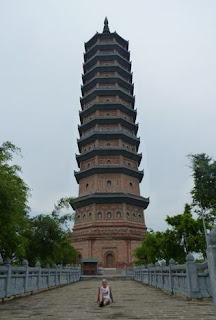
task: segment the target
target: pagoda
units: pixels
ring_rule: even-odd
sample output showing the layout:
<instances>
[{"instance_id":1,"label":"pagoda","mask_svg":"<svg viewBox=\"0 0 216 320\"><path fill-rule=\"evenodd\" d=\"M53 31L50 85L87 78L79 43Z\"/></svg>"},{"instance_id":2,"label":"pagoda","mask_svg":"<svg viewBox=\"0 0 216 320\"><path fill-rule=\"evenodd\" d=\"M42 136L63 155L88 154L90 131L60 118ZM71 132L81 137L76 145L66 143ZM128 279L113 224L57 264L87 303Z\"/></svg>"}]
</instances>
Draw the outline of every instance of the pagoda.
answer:
<instances>
[{"instance_id":1,"label":"pagoda","mask_svg":"<svg viewBox=\"0 0 216 320\"><path fill-rule=\"evenodd\" d=\"M131 70L130 53L128 49L128 42L115 32L110 32L107 18L105 18L103 32L97 33L85 44L85 48L81 91L83 95L80 99L81 109L80 114L80 124L78 128L80 137L77 141L79 153L76 157L79 169L74 175L79 185L79 195L71 205L75 211L75 221L73 231L72 243L79 253L79 259L90 258L97 258L99 262L99 267L114 268L122 268L133 264L133 251L146 236L146 227L144 217L144 211L149 203L149 199L141 196L139 186L144 174L138 168L143 155L138 152L140 140L137 136L138 126L136 119L137 112L134 108L135 101Z\"/></svg>"}]
</instances>

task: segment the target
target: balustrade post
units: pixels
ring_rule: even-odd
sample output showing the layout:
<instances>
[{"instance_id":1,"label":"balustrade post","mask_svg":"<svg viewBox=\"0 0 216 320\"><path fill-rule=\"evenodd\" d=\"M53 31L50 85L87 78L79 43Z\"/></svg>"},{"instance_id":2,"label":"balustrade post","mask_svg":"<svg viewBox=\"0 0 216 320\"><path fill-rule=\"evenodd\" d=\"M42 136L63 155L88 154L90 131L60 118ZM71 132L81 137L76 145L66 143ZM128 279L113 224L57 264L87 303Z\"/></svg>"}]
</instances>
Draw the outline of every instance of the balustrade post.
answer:
<instances>
[{"instance_id":1,"label":"balustrade post","mask_svg":"<svg viewBox=\"0 0 216 320\"><path fill-rule=\"evenodd\" d=\"M155 286L157 289L158 285L158 280L157 271L160 267L160 263L158 262L156 262L155 265L155 273L154 271L155 275Z\"/></svg>"},{"instance_id":2,"label":"balustrade post","mask_svg":"<svg viewBox=\"0 0 216 320\"><path fill-rule=\"evenodd\" d=\"M163 268L166 267L166 263L163 259L160 264L161 266L161 286L162 290L164 287L164 277Z\"/></svg>"},{"instance_id":3,"label":"balustrade post","mask_svg":"<svg viewBox=\"0 0 216 320\"><path fill-rule=\"evenodd\" d=\"M171 258L169 261L169 288L171 293L173 293L173 285L172 272L172 268L175 264L175 260Z\"/></svg>"},{"instance_id":4,"label":"balustrade post","mask_svg":"<svg viewBox=\"0 0 216 320\"><path fill-rule=\"evenodd\" d=\"M29 266L28 259L27 261L26 259L22 261L22 267L26 268L25 269L25 273L24 286L24 292L27 292L28 290L28 284L29 270Z\"/></svg>"},{"instance_id":5,"label":"balustrade post","mask_svg":"<svg viewBox=\"0 0 216 320\"><path fill-rule=\"evenodd\" d=\"M143 265L141 268L141 282L143 282L144 276L144 271L145 267Z\"/></svg>"},{"instance_id":6,"label":"balustrade post","mask_svg":"<svg viewBox=\"0 0 216 320\"><path fill-rule=\"evenodd\" d=\"M187 286L188 290L187 295L189 298L201 298L202 296L200 292L198 278L197 266L194 260L193 254L189 253L186 258L186 264L187 282Z\"/></svg>"},{"instance_id":7,"label":"balustrade post","mask_svg":"<svg viewBox=\"0 0 216 320\"><path fill-rule=\"evenodd\" d=\"M58 285L59 284L58 277L58 267L59 266L55 265L55 285Z\"/></svg>"},{"instance_id":8,"label":"balustrade post","mask_svg":"<svg viewBox=\"0 0 216 320\"><path fill-rule=\"evenodd\" d=\"M8 297L9 295L10 290L11 274L11 260L9 258L5 258L5 261L4 259L3 265L7 267L8 268L7 273L6 284L5 293L5 297Z\"/></svg>"},{"instance_id":9,"label":"balustrade post","mask_svg":"<svg viewBox=\"0 0 216 320\"><path fill-rule=\"evenodd\" d=\"M37 286L39 290L41 287L41 279L42 281L41 276L41 264L38 260L35 264L35 266L38 270L38 273Z\"/></svg>"},{"instance_id":10,"label":"balustrade post","mask_svg":"<svg viewBox=\"0 0 216 320\"><path fill-rule=\"evenodd\" d=\"M73 281L73 270L71 266L69 269L70 278L69 281L71 284Z\"/></svg>"},{"instance_id":11,"label":"balustrade post","mask_svg":"<svg viewBox=\"0 0 216 320\"><path fill-rule=\"evenodd\" d=\"M62 282L62 269L61 265L58 265L59 273L59 284L63 283Z\"/></svg>"},{"instance_id":12,"label":"balustrade post","mask_svg":"<svg viewBox=\"0 0 216 320\"><path fill-rule=\"evenodd\" d=\"M150 264L148 265L149 269L148 268L149 272L149 285L153 286L152 285L153 280L152 277L153 279L152 274L152 269L154 266L154 264Z\"/></svg>"},{"instance_id":13,"label":"balustrade post","mask_svg":"<svg viewBox=\"0 0 216 320\"><path fill-rule=\"evenodd\" d=\"M67 270L66 268L67 272L67 283L70 283L70 270L67 266Z\"/></svg>"},{"instance_id":14,"label":"balustrade post","mask_svg":"<svg viewBox=\"0 0 216 320\"><path fill-rule=\"evenodd\" d=\"M55 274L53 271L53 277L54 277L53 281L53 285L57 286L55 285L57 285L56 278L56 264L54 264L53 267L54 270L55 268Z\"/></svg>"},{"instance_id":15,"label":"balustrade post","mask_svg":"<svg viewBox=\"0 0 216 320\"><path fill-rule=\"evenodd\" d=\"M148 264L147 267L147 284L150 285L150 272L149 267L150 269L150 264Z\"/></svg>"},{"instance_id":16,"label":"balustrade post","mask_svg":"<svg viewBox=\"0 0 216 320\"><path fill-rule=\"evenodd\" d=\"M47 287L50 287L50 265L48 262L45 266L46 269L48 269L47 280Z\"/></svg>"},{"instance_id":17,"label":"balustrade post","mask_svg":"<svg viewBox=\"0 0 216 320\"><path fill-rule=\"evenodd\" d=\"M214 304L215 313L216 315L216 225L211 231L209 235L209 245L207 250L208 264L210 280L212 293L213 300Z\"/></svg>"}]
</instances>

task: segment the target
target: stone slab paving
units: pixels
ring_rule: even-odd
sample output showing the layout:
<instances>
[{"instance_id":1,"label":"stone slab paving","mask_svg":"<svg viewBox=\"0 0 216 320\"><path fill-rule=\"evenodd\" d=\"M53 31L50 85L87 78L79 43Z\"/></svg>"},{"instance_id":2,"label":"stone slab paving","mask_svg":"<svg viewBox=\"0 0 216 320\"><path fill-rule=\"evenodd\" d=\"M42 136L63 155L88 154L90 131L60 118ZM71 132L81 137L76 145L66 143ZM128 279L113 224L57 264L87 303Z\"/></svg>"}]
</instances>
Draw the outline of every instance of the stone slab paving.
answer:
<instances>
[{"instance_id":1,"label":"stone slab paving","mask_svg":"<svg viewBox=\"0 0 216 320\"><path fill-rule=\"evenodd\" d=\"M144 319L149 320L170 319L211 320L216 319L213 309L213 304L211 300L197 301L188 301L182 298L166 294L159 290L131 280L120 280L110 281L115 301L117 302L109 306L101 308L97 306L96 300L98 288L101 282L97 280L82 281L62 287L21 298L14 299L4 303L0 303L0 320L7 320L29 319L40 320L67 320L71 319L76 320L118 319L122 320L131 319Z\"/></svg>"}]
</instances>

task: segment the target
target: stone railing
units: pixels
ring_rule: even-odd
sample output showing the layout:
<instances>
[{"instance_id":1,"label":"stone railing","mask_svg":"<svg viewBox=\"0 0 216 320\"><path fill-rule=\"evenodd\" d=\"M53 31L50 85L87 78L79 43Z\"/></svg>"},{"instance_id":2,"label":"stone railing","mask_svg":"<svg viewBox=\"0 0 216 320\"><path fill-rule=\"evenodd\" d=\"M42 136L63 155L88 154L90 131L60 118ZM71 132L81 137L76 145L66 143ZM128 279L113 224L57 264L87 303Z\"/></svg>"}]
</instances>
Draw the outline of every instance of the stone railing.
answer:
<instances>
[{"instance_id":1,"label":"stone railing","mask_svg":"<svg viewBox=\"0 0 216 320\"><path fill-rule=\"evenodd\" d=\"M216 312L216 225L212 230L208 237L207 261L203 263L196 263L192 254L188 254L186 258L186 263L178 266L173 259L170 260L168 266L166 266L165 262L157 263L155 265L151 264L147 266L134 267L133 272L133 278L136 280L174 294L177 294L185 296L189 298L200 298L213 297L214 304Z\"/></svg>"},{"instance_id":2,"label":"stone railing","mask_svg":"<svg viewBox=\"0 0 216 320\"><path fill-rule=\"evenodd\" d=\"M151 264L146 267L144 266L134 267L134 279L163 290L175 294L186 296L189 298L197 298L210 297L211 293L208 268L207 262L197 264L194 260L193 254L188 254L186 263L181 265L177 265L173 259L171 259L168 266L164 262L153 264Z\"/></svg>"},{"instance_id":3,"label":"stone railing","mask_svg":"<svg viewBox=\"0 0 216 320\"><path fill-rule=\"evenodd\" d=\"M36 262L35 267L28 267L28 261L24 260L21 267L13 267L9 259L6 259L1 267L0 265L0 299L2 299L21 294L28 293L43 289L47 289L52 287L59 286L79 281L81 275L81 271L80 267L60 267L62 266L51 267L47 264L45 268L41 268L40 262Z\"/></svg>"}]
</instances>

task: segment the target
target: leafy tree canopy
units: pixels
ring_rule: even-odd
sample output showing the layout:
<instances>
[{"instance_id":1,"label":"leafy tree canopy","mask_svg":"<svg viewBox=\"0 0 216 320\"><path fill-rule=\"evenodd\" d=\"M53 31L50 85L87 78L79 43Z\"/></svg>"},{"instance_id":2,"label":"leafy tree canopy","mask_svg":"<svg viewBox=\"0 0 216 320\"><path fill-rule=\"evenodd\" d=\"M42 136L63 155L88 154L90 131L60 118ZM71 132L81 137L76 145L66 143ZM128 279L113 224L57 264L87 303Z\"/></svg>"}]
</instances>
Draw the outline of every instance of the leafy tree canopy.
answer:
<instances>
[{"instance_id":1,"label":"leafy tree canopy","mask_svg":"<svg viewBox=\"0 0 216 320\"><path fill-rule=\"evenodd\" d=\"M177 262L181 263L185 261L186 255L190 252L202 253L205 258L206 254L206 244L203 223L201 213L205 213L205 225L207 229L211 229L216 216L216 162L206 154L202 153L203 154L192 154L188 156L190 160L191 164L192 175L194 180L194 185L191 194L193 201L191 205L187 204L185 206L184 213L173 216L167 216L166 221L170 228L163 232L158 232L150 231L140 247L136 248L134 253L137 263L153 263L159 260L164 259L168 262L170 258L174 258ZM192 207L198 215L195 219L191 212Z\"/></svg>"},{"instance_id":2,"label":"leafy tree canopy","mask_svg":"<svg viewBox=\"0 0 216 320\"><path fill-rule=\"evenodd\" d=\"M28 202L29 188L20 176L21 170L19 166L9 163L13 160L14 154L21 155L21 150L10 142L4 142L0 148L0 232L0 253L3 259L6 257L15 258L13 257L20 258L25 256L25 251L28 241L24 235L24 231L29 228L28 217Z\"/></svg>"},{"instance_id":3,"label":"leafy tree canopy","mask_svg":"<svg viewBox=\"0 0 216 320\"><path fill-rule=\"evenodd\" d=\"M29 244L26 257L31 265L34 265L36 261L40 261L44 265L48 263L52 265L55 264L76 264L77 253L75 249L71 245L69 241L69 236L70 234L69 229L65 229L65 219L56 214L54 218L52 215L42 215L42 214L30 219L31 229L28 235L29 240Z\"/></svg>"},{"instance_id":4,"label":"leafy tree canopy","mask_svg":"<svg viewBox=\"0 0 216 320\"><path fill-rule=\"evenodd\" d=\"M166 221L171 229L168 229L162 232L155 232L151 230L147 235L146 239L142 241L141 246L135 249L135 256L138 264L141 263L154 263L160 260L165 260L167 264L172 257L176 262L181 263L185 263L186 255L190 252L201 252L205 255L205 241L203 231L203 227L201 219L199 217L197 220L192 217L190 206L186 203L185 208L183 213L171 217L167 215Z\"/></svg>"},{"instance_id":5,"label":"leafy tree canopy","mask_svg":"<svg viewBox=\"0 0 216 320\"><path fill-rule=\"evenodd\" d=\"M193 204L196 208L199 214L201 209L206 214L206 219L210 224L211 227L216 216L216 162L210 157L204 153L201 154L194 154L188 155L191 163L192 174L194 182L194 186L191 191L191 195L193 200Z\"/></svg>"}]
</instances>

